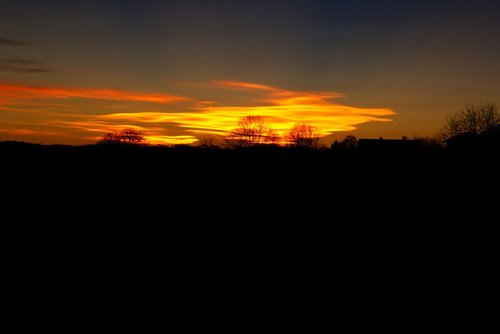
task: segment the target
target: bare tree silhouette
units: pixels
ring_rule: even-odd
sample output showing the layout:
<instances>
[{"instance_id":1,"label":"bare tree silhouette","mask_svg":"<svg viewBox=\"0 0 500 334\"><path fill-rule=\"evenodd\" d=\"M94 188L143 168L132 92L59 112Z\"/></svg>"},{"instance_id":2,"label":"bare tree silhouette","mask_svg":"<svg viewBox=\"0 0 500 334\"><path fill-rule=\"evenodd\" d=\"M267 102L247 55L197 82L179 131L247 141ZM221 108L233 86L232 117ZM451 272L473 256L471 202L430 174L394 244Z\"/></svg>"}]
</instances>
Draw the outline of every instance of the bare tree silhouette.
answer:
<instances>
[{"instance_id":1,"label":"bare tree silhouette","mask_svg":"<svg viewBox=\"0 0 500 334\"><path fill-rule=\"evenodd\" d=\"M229 134L224 140L227 147L233 148L242 147L249 147L261 144L268 144L279 143L280 139L278 134L268 125L264 122L264 118L261 116L248 116L241 118L236 129Z\"/></svg>"},{"instance_id":2,"label":"bare tree silhouette","mask_svg":"<svg viewBox=\"0 0 500 334\"><path fill-rule=\"evenodd\" d=\"M343 141L339 142L336 139L332 146L332 149L337 150L353 150L357 148L358 146L358 138L351 134L346 136Z\"/></svg>"},{"instance_id":3,"label":"bare tree silhouette","mask_svg":"<svg viewBox=\"0 0 500 334\"><path fill-rule=\"evenodd\" d=\"M319 139L320 137L316 127L311 126L309 123L304 122L302 123L298 123L293 126L290 130L288 134L288 139L292 146L301 147L318 148L319 144Z\"/></svg>"},{"instance_id":4,"label":"bare tree silhouette","mask_svg":"<svg viewBox=\"0 0 500 334\"><path fill-rule=\"evenodd\" d=\"M472 134L477 135L482 134L495 127L500 124L500 111L498 105L495 103L488 102L477 105L466 105L464 109L458 112L448 115L446 122L439 134L444 140L461 134Z\"/></svg>"},{"instance_id":5,"label":"bare tree silhouette","mask_svg":"<svg viewBox=\"0 0 500 334\"><path fill-rule=\"evenodd\" d=\"M414 136L413 140L418 143L419 147L429 149L441 149L445 147L445 144L440 136L435 136L431 137L427 136Z\"/></svg>"},{"instance_id":6,"label":"bare tree silhouette","mask_svg":"<svg viewBox=\"0 0 500 334\"><path fill-rule=\"evenodd\" d=\"M114 130L113 132L105 134L98 142L98 144L126 144L130 145L133 144L138 145L146 143L145 137L145 133L146 132L131 128L126 128L119 130Z\"/></svg>"}]
</instances>

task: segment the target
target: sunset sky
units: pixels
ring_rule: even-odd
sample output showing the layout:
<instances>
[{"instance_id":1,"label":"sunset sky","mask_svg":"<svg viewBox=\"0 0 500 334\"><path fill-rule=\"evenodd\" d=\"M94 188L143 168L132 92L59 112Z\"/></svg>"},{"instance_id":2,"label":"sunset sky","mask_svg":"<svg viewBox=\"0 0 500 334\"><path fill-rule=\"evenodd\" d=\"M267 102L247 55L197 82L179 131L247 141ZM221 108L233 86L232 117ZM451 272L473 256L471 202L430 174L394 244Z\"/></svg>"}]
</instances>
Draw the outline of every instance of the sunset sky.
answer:
<instances>
[{"instance_id":1,"label":"sunset sky","mask_svg":"<svg viewBox=\"0 0 500 334\"><path fill-rule=\"evenodd\" d=\"M494 0L250 0L89 0L83 1L51 0L2 0L0 8L0 140L19 140L49 144L78 144L93 143L105 133L117 128L132 127L146 131L149 142L161 144L191 144L206 136L223 135L235 127L242 116L261 115L275 129L282 135L297 122L308 122L330 141L352 133L358 137L381 137L392 138L434 135L444 122L446 115L461 108L467 103L500 102L500 1Z\"/></svg>"}]
</instances>

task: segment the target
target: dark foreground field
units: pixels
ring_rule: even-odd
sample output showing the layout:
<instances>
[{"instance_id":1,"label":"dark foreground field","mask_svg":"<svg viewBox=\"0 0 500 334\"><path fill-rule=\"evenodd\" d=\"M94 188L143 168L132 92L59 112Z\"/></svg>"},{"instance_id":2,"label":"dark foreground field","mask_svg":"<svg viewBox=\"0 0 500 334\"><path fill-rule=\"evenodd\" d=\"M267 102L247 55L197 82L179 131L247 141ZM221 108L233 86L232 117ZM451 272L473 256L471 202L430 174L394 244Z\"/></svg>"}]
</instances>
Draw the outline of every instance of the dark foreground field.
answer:
<instances>
[{"instance_id":1,"label":"dark foreground field","mask_svg":"<svg viewBox=\"0 0 500 334\"><path fill-rule=\"evenodd\" d=\"M6 305L5 324L14 333L86 333L101 332L168 333L224 332L281 333L369 333L379 330L387 333L462 331L488 332L497 310L488 303L498 301L498 192L499 186L497 153L426 150L410 152L358 152L304 151L269 148L235 151L195 148L73 147L12 144L0 146L2 179L2 304Z\"/></svg>"}]
</instances>

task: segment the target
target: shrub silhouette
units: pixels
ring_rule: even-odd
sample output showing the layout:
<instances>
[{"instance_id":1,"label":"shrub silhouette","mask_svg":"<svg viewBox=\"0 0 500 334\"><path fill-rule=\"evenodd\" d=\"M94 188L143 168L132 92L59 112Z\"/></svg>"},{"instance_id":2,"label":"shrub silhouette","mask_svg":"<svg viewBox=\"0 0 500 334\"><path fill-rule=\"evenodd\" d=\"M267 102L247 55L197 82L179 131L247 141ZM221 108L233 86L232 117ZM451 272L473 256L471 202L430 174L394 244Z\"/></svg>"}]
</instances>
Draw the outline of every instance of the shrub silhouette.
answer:
<instances>
[{"instance_id":1,"label":"shrub silhouette","mask_svg":"<svg viewBox=\"0 0 500 334\"><path fill-rule=\"evenodd\" d=\"M124 128L126 129L116 130L110 133L105 134L102 139L98 141L98 144L118 144L135 145L146 144L145 137L145 132L131 128Z\"/></svg>"},{"instance_id":2,"label":"shrub silhouette","mask_svg":"<svg viewBox=\"0 0 500 334\"><path fill-rule=\"evenodd\" d=\"M352 150L357 149L358 145L358 138L351 134L345 137L340 143L336 139L335 141L332 145L332 149L337 150Z\"/></svg>"}]
</instances>

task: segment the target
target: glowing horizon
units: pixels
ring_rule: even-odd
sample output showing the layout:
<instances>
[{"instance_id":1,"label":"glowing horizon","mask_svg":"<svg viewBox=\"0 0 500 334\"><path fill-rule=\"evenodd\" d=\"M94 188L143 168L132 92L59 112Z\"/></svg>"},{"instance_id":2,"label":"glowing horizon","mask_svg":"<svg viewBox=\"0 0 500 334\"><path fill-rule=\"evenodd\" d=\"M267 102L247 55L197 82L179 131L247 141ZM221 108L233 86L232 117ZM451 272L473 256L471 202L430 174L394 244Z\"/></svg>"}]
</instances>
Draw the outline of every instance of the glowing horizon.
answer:
<instances>
[{"instance_id":1,"label":"glowing horizon","mask_svg":"<svg viewBox=\"0 0 500 334\"><path fill-rule=\"evenodd\" d=\"M0 120L0 133L28 137L38 134L48 137L59 137L63 141L80 136L86 142L96 142L103 134L113 130L128 127L146 131L148 141L153 144L192 144L207 136L225 136L236 128L240 118L251 115L263 117L266 123L283 138L296 123L306 122L317 128L320 135L324 136L337 132L353 131L361 124L369 122L388 122L395 113L389 108L362 108L336 103L334 100L345 96L337 92L305 91L294 91L257 83L233 81L214 81L209 83L210 88L225 91L243 90L253 95L240 102L225 106L224 101L205 101L173 94L134 92L112 89L41 87L5 83L0 85L0 108L6 115L10 113L25 114L36 113L43 123L42 127L39 122ZM101 112L97 114L83 113L79 104L80 99L91 101L107 101L107 105L96 107ZM125 103L129 112L116 112L117 106L112 103Z\"/></svg>"}]
</instances>

